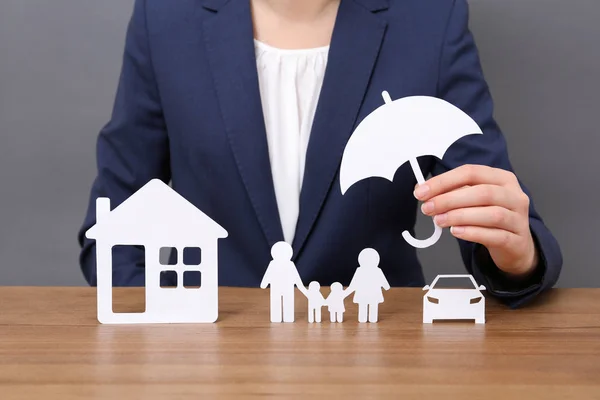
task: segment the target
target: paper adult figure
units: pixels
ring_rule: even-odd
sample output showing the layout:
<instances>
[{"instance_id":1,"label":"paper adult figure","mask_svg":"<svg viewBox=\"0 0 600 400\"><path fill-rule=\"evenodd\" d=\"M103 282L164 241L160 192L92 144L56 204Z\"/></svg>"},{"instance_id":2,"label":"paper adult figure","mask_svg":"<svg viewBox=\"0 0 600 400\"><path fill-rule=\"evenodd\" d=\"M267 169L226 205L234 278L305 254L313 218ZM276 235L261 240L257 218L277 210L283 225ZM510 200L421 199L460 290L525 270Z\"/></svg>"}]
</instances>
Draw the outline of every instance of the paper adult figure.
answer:
<instances>
[{"instance_id":1,"label":"paper adult figure","mask_svg":"<svg viewBox=\"0 0 600 400\"><path fill-rule=\"evenodd\" d=\"M452 144L459 139L469 134L483 134L475 121L460 109L445 101L434 97L420 96L408 97L392 101L388 93L382 92L386 104L376 109L361 122L352 135L345 149L341 165L340 180L343 195L355 182L372 177L381 177L392 181L398 168L409 161L418 184L422 184L426 181L416 159L421 156L432 155L441 159ZM407 230L402 233L405 240L414 247L425 248L435 244L441 236L442 229L434 223L435 231L430 238L423 240L415 239Z\"/></svg>"},{"instance_id":2,"label":"paper adult figure","mask_svg":"<svg viewBox=\"0 0 600 400\"><path fill-rule=\"evenodd\" d=\"M359 305L358 321L362 323L367 322L378 322L378 305L384 301L382 289L389 290L390 286L381 269L378 267L380 260L379 254L373 249L368 248L363 250L358 257L359 265L346 292L349 294L355 292L353 302Z\"/></svg>"},{"instance_id":3,"label":"paper adult figure","mask_svg":"<svg viewBox=\"0 0 600 400\"><path fill-rule=\"evenodd\" d=\"M308 293L303 284L295 265L291 260L293 253L292 247L287 242L279 242L272 246L271 253L273 259L268 266L261 283L260 287L264 289L270 285L270 308L271 322L294 322L295 313L294 310L294 287L296 286L304 295L308 297Z\"/></svg>"},{"instance_id":4,"label":"paper adult figure","mask_svg":"<svg viewBox=\"0 0 600 400\"><path fill-rule=\"evenodd\" d=\"M320 285L317 281L312 281L309 285L307 293L308 303L308 322L311 323L315 322L320 323L322 319L322 308L325 304L325 300L320 291Z\"/></svg>"},{"instance_id":5,"label":"paper adult figure","mask_svg":"<svg viewBox=\"0 0 600 400\"><path fill-rule=\"evenodd\" d=\"M330 315L330 320L333 324L337 321L339 323L343 322L343 315L345 311L345 307L344 302L345 298L349 295L349 292L343 290L343 286L339 282L335 282L330 287L331 291L326 300L326 304L327 304Z\"/></svg>"}]
</instances>

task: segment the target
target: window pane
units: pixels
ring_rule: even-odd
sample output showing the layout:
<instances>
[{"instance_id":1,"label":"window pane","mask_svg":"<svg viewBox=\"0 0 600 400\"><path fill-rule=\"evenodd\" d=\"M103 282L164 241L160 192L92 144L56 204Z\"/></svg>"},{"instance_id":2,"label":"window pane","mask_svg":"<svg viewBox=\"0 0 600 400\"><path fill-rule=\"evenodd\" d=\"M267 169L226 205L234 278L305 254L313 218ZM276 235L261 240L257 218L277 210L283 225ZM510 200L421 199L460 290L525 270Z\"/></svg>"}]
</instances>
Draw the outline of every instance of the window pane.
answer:
<instances>
[{"instance_id":1,"label":"window pane","mask_svg":"<svg viewBox=\"0 0 600 400\"><path fill-rule=\"evenodd\" d=\"M177 249L172 247L162 247L160 250L159 257L159 261L161 265L176 265L177 263L177 259L178 255L177 253Z\"/></svg>"},{"instance_id":2,"label":"window pane","mask_svg":"<svg viewBox=\"0 0 600 400\"><path fill-rule=\"evenodd\" d=\"M201 272L199 271L185 271L184 274L184 287L187 288L200 288L201 286Z\"/></svg>"},{"instance_id":3,"label":"window pane","mask_svg":"<svg viewBox=\"0 0 600 400\"><path fill-rule=\"evenodd\" d=\"M201 249L197 247L186 247L183 252L183 261L184 265L193 266L200 265L201 261Z\"/></svg>"},{"instance_id":4,"label":"window pane","mask_svg":"<svg viewBox=\"0 0 600 400\"><path fill-rule=\"evenodd\" d=\"M444 278L440 278L434 287L437 289L474 289L475 287L472 282L468 277L448 277Z\"/></svg>"},{"instance_id":5,"label":"window pane","mask_svg":"<svg viewBox=\"0 0 600 400\"><path fill-rule=\"evenodd\" d=\"M162 271L160 274L160 287L163 288L169 289L170 288L176 288L178 283L177 280L177 272L175 271Z\"/></svg>"}]
</instances>

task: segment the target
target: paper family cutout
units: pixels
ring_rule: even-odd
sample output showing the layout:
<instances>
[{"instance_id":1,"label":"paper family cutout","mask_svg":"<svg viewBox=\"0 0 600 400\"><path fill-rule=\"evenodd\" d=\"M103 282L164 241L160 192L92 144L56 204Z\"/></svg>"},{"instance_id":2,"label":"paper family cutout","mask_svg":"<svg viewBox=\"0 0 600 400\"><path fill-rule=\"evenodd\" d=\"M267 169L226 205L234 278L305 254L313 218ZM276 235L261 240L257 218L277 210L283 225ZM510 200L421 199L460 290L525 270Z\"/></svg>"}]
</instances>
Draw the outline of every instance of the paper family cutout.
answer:
<instances>
[{"instance_id":1,"label":"paper family cutout","mask_svg":"<svg viewBox=\"0 0 600 400\"><path fill-rule=\"evenodd\" d=\"M278 242L273 246L271 251L273 259L268 266L260 286L264 289L270 286L270 300L271 322L294 322L294 288L296 287L308 298L308 322L322 322L322 307L327 306L331 322L343 322L343 315L345 311L344 299L354 293L353 302L358 304L359 308L358 319L360 323L370 322L374 323L378 321L378 305L384 302L382 289L389 290L390 286L381 270L378 266L380 261L379 254L373 249L364 249L358 257L359 265L347 290L338 282L332 284L330 293L325 299L320 290L320 283L312 281L306 289L294 264L291 260L293 254L291 246L285 242Z\"/></svg>"},{"instance_id":2,"label":"paper family cutout","mask_svg":"<svg viewBox=\"0 0 600 400\"><path fill-rule=\"evenodd\" d=\"M214 323L218 317L218 240L228 237L227 231L162 181L153 179L112 211L109 198L98 198L96 205L96 224L85 233L87 238L96 240L97 281L97 309L99 322L106 324L167 323ZM483 133L476 123L465 113L451 104L433 97L415 96L392 101L388 93L382 92L385 104L366 117L357 127L345 148L340 171L340 182L343 195L356 182L372 177L382 177L392 181L397 169L408 160L419 185L426 181L417 161L418 156L431 155L441 158L454 142L466 135ZM272 322L294 322L294 287L298 288L308 299L308 322L322 322L321 307L328 307L331 322L344 322L345 298L354 293L353 303L358 304L358 319L360 323L378 321L379 304L384 302L382 289L389 290L390 286L379 266L379 254L373 249L364 249L359 256L359 265L348 288L344 289L340 283L333 283L326 298L321 294L319 282L311 282L306 289L292 260L292 247L283 241L272 246L272 260L267 268L260 287L270 287L270 316ZM119 245L144 246L146 309L143 313L115 313L113 309L112 286L112 248ZM423 323L429 323L437 319L474 319L478 323L485 323L485 300L472 276L468 275L473 283L474 289L461 290L436 288L437 280L455 277L451 275L439 275L430 286L424 286ZM414 247L427 248L438 241L443 230L434 223L435 233L426 240L415 239L407 230L402 233L405 240ZM162 265L159 252L165 247L177 249L176 265ZM188 271L201 274L201 287L188 288L183 285L183 277ZM195 265L186 265L183 255L187 249L199 249L202 259ZM174 274L177 281L175 288L161 288L160 277L163 272Z\"/></svg>"},{"instance_id":3,"label":"paper family cutout","mask_svg":"<svg viewBox=\"0 0 600 400\"><path fill-rule=\"evenodd\" d=\"M422 289L427 291L423 298L423 323L431 323L435 320L474 320L478 324L485 324L485 299L480 291L486 290L485 285L478 286L472 275L438 275L431 285L427 285ZM453 289L435 288L440 280L453 280L458 278L468 278L472 284L472 287L461 289Z\"/></svg>"},{"instance_id":4,"label":"paper family cutout","mask_svg":"<svg viewBox=\"0 0 600 400\"><path fill-rule=\"evenodd\" d=\"M214 323L218 317L218 240L228 236L228 232L162 181L155 179L148 183L111 212L109 198L98 198L96 205L97 222L86 233L86 237L96 240L97 274L97 305L99 322L106 324L165 323ZM146 310L141 313L113 313L112 284L112 248L116 245L144 245L145 257ZM179 256L188 248L201 250L200 265L185 265L182 257L178 257L177 265L161 265L160 249L164 247L176 248ZM183 286L183 275L189 271L200 272L202 285L198 288L187 288ZM161 288L160 273L166 271L174 272L177 277L177 286L173 288Z\"/></svg>"},{"instance_id":5,"label":"paper family cutout","mask_svg":"<svg viewBox=\"0 0 600 400\"><path fill-rule=\"evenodd\" d=\"M345 149L341 165L340 178L341 189L343 194L354 184L366 178L379 177L392 181L398 168L408 161L419 184L423 184L426 180L416 159L421 156L431 155L441 159L452 144L463 137L472 134L483 134L475 121L464 112L450 103L434 97L422 96L407 97L392 101L389 94L384 91L382 95L386 104L382 105L366 117L358 126L350 138ZM442 235L442 229L434 223L434 233L430 238L422 240L413 238L408 230L402 233L404 239L412 246L418 248L426 248L436 243Z\"/></svg>"}]
</instances>

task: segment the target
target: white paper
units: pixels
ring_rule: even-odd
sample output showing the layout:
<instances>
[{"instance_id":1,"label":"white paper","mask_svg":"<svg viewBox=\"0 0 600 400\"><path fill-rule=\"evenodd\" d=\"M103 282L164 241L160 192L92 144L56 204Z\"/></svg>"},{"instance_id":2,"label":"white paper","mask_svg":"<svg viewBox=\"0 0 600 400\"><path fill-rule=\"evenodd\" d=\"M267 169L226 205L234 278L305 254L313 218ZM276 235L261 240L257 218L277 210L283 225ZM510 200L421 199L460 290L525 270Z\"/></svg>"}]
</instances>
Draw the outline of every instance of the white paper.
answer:
<instances>
[{"instance_id":1,"label":"white paper","mask_svg":"<svg viewBox=\"0 0 600 400\"><path fill-rule=\"evenodd\" d=\"M295 285L304 294L308 297L308 291L304 286L295 265L291 260L293 255L292 247L287 242L277 242L271 249L272 260L268 266L263 277L260 287L265 289L270 285L270 308L271 322L275 323L286 322L294 322L295 318L295 300L294 291Z\"/></svg>"},{"instance_id":2,"label":"white paper","mask_svg":"<svg viewBox=\"0 0 600 400\"><path fill-rule=\"evenodd\" d=\"M98 320L105 324L166 323L203 323L216 322L218 314L218 240L228 236L227 231L162 181L155 178L111 212L109 198L97 198L97 222L86 233L86 237L96 240L97 266L97 296ZM144 245L145 257L146 311L141 313L114 313L112 305L112 248L116 245ZM161 265L159 254L161 247L172 247L178 249L178 261L176 265ZM182 256L185 248L201 248L201 265L184 265ZM200 288L184 288L182 275L187 271L197 271L201 273L202 283ZM176 271L178 278L177 288L160 288L160 275L161 271Z\"/></svg>"},{"instance_id":3,"label":"white paper","mask_svg":"<svg viewBox=\"0 0 600 400\"><path fill-rule=\"evenodd\" d=\"M369 322L374 323L378 321L378 312L379 304L383 303L384 299L382 289L389 290L390 286L382 271L378 266L380 261L380 256L374 249L368 248L361 252L358 259L359 265L355 273L349 286L346 290L346 296L354 292L353 302L358 304L359 309L358 314L358 322L362 323Z\"/></svg>"},{"instance_id":4,"label":"white paper","mask_svg":"<svg viewBox=\"0 0 600 400\"><path fill-rule=\"evenodd\" d=\"M427 285L422 289L427 291L423 299L423 323L431 323L435 320L474 320L478 324L485 324L485 299L481 292L487 288L477 284L472 275L438 275L431 285ZM467 288L455 289L435 288L441 280L452 280L457 278L468 278L472 284Z\"/></svg>"},{"instance_id":5,"label":"white paper","mask_svg":"<svg viewBox=\"0 0 600 400\"><path fill-rule=\"evenodd\" d=\"M375 110L361 122L353 133L345 149L341 165L340 178L341 190L344 195L352 185L364 179L375 177L382 177L392 182L397 169L405 163L409 161L418 183L423 184L425 180L417 161L417 157L431 155L441 159L452 144L466 135L483 133L476 122L460 109L445 101L434 97L422 96L407 97L392 101L388 93L384 91L382 95L386 103ZM434 224L434 233L430 238L422 240L416 239L407 231L402 232L404 239L414 247L421 248L429 247L438 241L442 232L441 228Z\"/></svg>"}]
</instances>

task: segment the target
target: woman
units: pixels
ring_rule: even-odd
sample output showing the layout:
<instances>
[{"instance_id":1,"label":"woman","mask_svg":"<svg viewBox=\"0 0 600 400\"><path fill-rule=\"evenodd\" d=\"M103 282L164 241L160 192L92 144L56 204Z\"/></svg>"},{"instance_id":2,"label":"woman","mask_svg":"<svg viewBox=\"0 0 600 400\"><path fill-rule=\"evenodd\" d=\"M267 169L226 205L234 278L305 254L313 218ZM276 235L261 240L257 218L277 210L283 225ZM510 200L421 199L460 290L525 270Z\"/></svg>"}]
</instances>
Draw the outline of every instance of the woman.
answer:
<instances>
[{"instance_id":1,"label":"woman","mask_svg":"<svg viewBox=\"0 0 600 400\"><path fill-rule=\"evenodd\" d=\"M562 263L559 247L512 172L503 136L493 118L492 100L483 76L475 44L468 28L468 13L466 0L244 0L137 0L127 35L123 66L112 117L98 138L98 174L92 189L90 206L80 235L82 269L90 284L96 284L94 244L82 235L95 221L94 199L102 195L119 204L152 178L161 178L230 232L220 249L220 284L238 286L258 286L269 259L269 246L284 239L294 247L295 261L304 280L350 282L352 261L365 246L377 249L382 257L381 267L393 286L423 286L424 278L414 249L403 242L399 232L413 229L418 200L425 202L421 210L458 238L466 268L494 294L515 307L556 283ZM419 160L423 172L435 176L417 189L409 166L400 167L393 184L371 179L359 184L342 199L337 176L343 148L357 123L381 104L381 92L385 90L394 98L416 95L436 96L455 104L477 121L485 134L465 138L451 147L442 161L426 156ZM133 247L115 257L113 276L115 285L144 285L143 249Z\"/></svg>"},{"instance_id":2,"label":"woman","mask_svg":"<svg viewBox=\"0 0 600 400\"><path fill-rule=\"evenodd\" d=\"M383 273L378 267L380 260L379 254L373 249L364 249L359 256L359 265L349 286L346 290L346 296L354 292L355 294L353 302L358 304L359 308L358 317L358 321L363 323L368 321L373 323L378 321L378 305L384 301L382 289L389 290L390 286Z\"/></svg>"}]
</instances>

